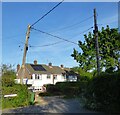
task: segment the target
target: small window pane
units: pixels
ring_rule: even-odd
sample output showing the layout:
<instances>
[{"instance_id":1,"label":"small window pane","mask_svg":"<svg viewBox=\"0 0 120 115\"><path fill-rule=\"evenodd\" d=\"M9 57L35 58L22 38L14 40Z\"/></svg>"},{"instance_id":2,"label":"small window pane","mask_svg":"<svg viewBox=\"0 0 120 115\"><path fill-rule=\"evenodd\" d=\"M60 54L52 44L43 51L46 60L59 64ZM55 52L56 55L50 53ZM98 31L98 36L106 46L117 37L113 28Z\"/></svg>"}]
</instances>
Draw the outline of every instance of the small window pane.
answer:
<instances>
[{"instance_id":1,"label":"small window pane","mask_svg":"<svg viewBox=\"0 0 120 115\"><path fill-rule=\"evenodd\" d=\"M47 79L50 79L52 77L49 75L47 75Z\"/></svg>"},{"instance_id":2,"label":"small window pane","mask_svg":"<svg viewBox=\"0 0 120 115\"><path fill-rule=\"evenodd\" d=\"M57 79L57 75L54 75L54 79Z\"/></svg>"}]
</instances>

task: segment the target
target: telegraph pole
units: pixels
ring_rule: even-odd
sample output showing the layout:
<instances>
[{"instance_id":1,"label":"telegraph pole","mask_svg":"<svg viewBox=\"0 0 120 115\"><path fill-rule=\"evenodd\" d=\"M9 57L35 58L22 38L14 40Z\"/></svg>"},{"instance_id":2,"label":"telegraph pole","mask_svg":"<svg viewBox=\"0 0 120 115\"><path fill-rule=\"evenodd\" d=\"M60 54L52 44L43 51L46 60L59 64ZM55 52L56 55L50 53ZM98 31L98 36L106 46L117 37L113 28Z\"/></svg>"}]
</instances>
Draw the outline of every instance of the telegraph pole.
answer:
<instances>
[{"instance_id":1,"label":"telegraph pole","mask_svg":"<svg viewBox=\"0 0 120 115\"><path fill-rule=\"evenodd\" d=\"M97 67L97 75L100 75L100 61L99 58L100 60L99 54L99 50L98 37L98 31L97 20L96 13L96 9L94 9L94 29L95 41L96 53Z\"/></svg>"},{"instance_id":2,"label":"telegraph pole","mask_svg":"<svg viewBox=\"0 0 120 115\"><path fill-rule=\"evenodd\" d=\"M31 26L29 24L28 26L26 35L26 39L24 49L23 57L21 69L21 76L20 83L23 84L23 79L25 75L25 66L26 56L28 48L28 41L29 39Z\"/></svg>"}]
</instances>

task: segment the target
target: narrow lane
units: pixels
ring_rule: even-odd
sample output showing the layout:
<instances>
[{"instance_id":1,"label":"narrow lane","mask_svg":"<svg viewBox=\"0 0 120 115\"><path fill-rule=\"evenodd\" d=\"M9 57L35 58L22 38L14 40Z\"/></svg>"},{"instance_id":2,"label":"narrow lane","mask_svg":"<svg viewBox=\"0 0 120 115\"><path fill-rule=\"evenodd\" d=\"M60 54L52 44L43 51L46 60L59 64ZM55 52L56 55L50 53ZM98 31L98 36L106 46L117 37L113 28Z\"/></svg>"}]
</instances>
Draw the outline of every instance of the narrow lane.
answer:
<instances>
[{"instance_id":1,"label":"narrow lane","mask_svg":"<svg viewBox=\"0 0 120 115\"><path fill-rule=\"evenodd\" d=\"M33 105L26 107L22 107L14 109L7 109L2 112L4 113L96 113L91 111L90 111L83 108L80 104L79 100L77 99L64 99L57 97L39 97L36 99L40 100L34 105Z\"/></svg>"}]
</instances>

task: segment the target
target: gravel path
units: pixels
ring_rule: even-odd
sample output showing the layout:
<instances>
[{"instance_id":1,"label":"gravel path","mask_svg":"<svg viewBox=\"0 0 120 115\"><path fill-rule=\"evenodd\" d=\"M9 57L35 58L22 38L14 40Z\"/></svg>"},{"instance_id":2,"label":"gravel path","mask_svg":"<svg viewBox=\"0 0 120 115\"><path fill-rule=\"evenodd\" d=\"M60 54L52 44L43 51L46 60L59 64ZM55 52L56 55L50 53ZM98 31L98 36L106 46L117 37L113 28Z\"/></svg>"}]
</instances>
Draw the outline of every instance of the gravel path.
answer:
<instances>
[{"instance_id":1,"label":"gravel path","mask_svg":"<svg viewBox=\"0 0 120 115\"><path fill-rule=\"evenodd\" d=\"M89 111L81 107L80 102L79 103L78 99L63 99L59 97L38 97L37 100L39 100L33 107L33 105L26 107L22 107L15 109L7 109L1 112L6 113L95 113L90 111Z\"/></svg>"}]
</instances>

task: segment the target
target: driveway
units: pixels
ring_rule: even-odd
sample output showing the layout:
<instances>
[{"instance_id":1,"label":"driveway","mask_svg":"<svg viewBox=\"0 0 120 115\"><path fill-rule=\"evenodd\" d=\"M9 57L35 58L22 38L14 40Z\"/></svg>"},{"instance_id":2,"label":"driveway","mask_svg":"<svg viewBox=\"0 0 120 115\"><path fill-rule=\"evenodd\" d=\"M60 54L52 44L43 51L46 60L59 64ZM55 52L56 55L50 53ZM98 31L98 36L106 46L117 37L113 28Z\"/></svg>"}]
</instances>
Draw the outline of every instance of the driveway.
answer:
<instances>
[{"instance_id":1,"label":"driveway","mask_svg":"<svg viewBox=\"0 0 120 115\"><path fill-rule=\"evenodd\" d=\"M7 109L2 112L4 113L94 113L94 112L84 109L80 104L79 100L77 99L63 99L59 97L38 97L35 105L28 106L26 107L22 107L14 109ZM38 102L37 100L40 100Z\"/></svg>"}]
</instances>

